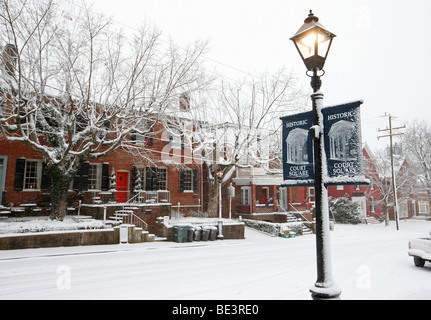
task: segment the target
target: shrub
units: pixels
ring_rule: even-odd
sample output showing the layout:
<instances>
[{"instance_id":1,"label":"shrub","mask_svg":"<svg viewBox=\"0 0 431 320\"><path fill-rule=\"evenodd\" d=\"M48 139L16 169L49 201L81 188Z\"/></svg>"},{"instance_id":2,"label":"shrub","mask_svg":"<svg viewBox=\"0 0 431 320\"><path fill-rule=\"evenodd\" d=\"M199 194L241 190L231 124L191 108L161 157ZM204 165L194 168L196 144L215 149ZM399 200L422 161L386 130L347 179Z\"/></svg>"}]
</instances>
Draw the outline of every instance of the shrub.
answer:
<instances>
[{"instance_id":1,"label":"shrub","mask_svg":"<svg viewBox=\"0 0 431 320\"><path fill-rule=\"evenodd\" d=\"M337 223L352 224L356 224L361 223L359 207L359 204L351 201L346 193L346 196L334 199L330 198L329 203L329 208L334 217L334 218Z\"/></svg>"}]
</instances>

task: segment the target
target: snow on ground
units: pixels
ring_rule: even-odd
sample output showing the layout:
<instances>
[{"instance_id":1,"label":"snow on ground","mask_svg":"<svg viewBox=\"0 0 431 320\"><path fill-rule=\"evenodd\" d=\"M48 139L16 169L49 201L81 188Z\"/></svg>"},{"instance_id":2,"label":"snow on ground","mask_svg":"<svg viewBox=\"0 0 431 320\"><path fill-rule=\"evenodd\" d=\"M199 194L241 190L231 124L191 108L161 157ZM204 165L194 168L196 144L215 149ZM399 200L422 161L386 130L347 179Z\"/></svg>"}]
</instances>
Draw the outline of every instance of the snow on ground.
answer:
<instances>
[{"instance_id":1,"label":"snow on ground","mask_svg":"<svg viewBox=\"0 0 431 320\"><path fill-rule=\"evenodd\" d=\"M168 299L191 300L249 300L253 299L274 300L311 300L309 290L316 280L315 247L315 235L288 238L271 237L246 227L246 240L231 240L185 243L159 242L135 244L33 249L0 251L0 299L136 299L161 300ZM337 225L331 233L332 262L334 279L342 290L341 299L431 299L431 264L427 263L424 268L415 268L412 258L407 255L408 239L428 235L431 230L431 222L419 221L400 222L399 232L392 223L388 228L383 225Z\"/></svg>"},{"instance_id":2,"label":"snow on ground","mask_svg":"<svg viewBox=\"0 0 431 320\"><path fill-rule=\"evenodd\" d=\"M68 216L62 221L52 220L48 217L21 217L4 219L0 221L0 235L6 236L11 234L22 233L44 232L55 231L77 230L90 229L102 229L106 227L101 220L97 220L79 217L80 216Z\"/></svg>"}]
</instances>

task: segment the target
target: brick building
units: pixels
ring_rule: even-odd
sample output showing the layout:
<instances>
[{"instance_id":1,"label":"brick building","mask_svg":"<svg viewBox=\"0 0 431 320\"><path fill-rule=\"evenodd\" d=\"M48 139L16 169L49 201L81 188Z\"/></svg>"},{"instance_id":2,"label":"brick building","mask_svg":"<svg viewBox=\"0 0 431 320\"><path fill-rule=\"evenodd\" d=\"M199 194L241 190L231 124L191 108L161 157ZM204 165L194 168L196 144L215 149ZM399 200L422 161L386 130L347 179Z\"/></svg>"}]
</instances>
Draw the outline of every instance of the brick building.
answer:
<instances>
[{"instance_id":1,"label":"brick building","mask_svg":"<svg viewBox=\"0 0 431 320\"><path fill-rule=\"evenodd\" d=\"M133 134L127 138L127 143L105 157L96 160L82 162L76 175L70 185L69 191L70 201L70 209L76 212L76 208L80 202L83 208L100 205L123 205L129 202L139 203L156 209L158 205L169 205L169 214L172 206L175 212L188 213L201 210L203 205L203 192L202 163L198 160L192 160L190 146L183 135L172 135L173 128L167 129L160 121L152 125L151 132L145 135ZM14 207L12 211L30 210L34 208L32 214L46 215L45 209L49 204L44 203L44 195L49 194L51 189L50 178L45 169L41 155L22 143L18 142L8 141L0 136L0 184L1 204L6 207ZM187 120L181 119L183 125L187 127ZM194 130L191 125L189 130Z\"/></svg>"},{"instance_id":2,"label":"brick building","mask_svg":"<svg viewBox=\"0 0 431 320\"><path fill-rule=\"evenodd\" d=\"M237 169L235 177L232 179L236 196L232 201L232 210L237 216L250 217L254 219L265 219L273 221L278 219L276 217L268 218L271 213L295 212L299 214L304 218L310 221L312 220L312 210L315 204L315 200L314 187L282 187L282 174L267 174L260 168L250 168ZM347 194L350 200L359 203L361 212L361 218L371 217L380 218L382 213L381 198L378 188L372 185L350 185L328 186L328 196L335 198L343 197ZM378 177L374 163L370 161L371 157L371 152L366 144L362 151L368 167L366 171L368 175L378 179ZM224 216L227 216L227 207L230 205L226 199L224 202Z\"/></svg>"},{"instance_id":3,"label":"brick building","mask_svg":"<svg viewBox=\"0 0 431 320\"><path fill-rule=\"evenodd\" d=\"M366 143L362 151L363 151L365 171L367 178L371 181L370 185L348 185L328 186L328 195L333 198L343 197L347 194L350 200L359 204L360 216L363 219L370 217L381 218L382 214L382 202L381 204L382 197L379 190L376 186L375 182L377 182L380 178L375 163L372 161L373 157L371 150Z\"/></svg>"},{"instance_id":4,"label":"brick building","mask_svg":"<svg viewBox=\"0 0 431 320\"><path fill-rule=\"evenodd\" d=\"M409 158L404 158L396 174L397 192L398 214L399 219L420 218L428 218L430 214L430 204L429 195L423 184L417 179L415 179L416 175L412 171L414 166ZM388 209L390 219L395 220L394 208L392 205ZM388 201L393 204L393 197L391 196Z\"/></svg>"}]
</instances>

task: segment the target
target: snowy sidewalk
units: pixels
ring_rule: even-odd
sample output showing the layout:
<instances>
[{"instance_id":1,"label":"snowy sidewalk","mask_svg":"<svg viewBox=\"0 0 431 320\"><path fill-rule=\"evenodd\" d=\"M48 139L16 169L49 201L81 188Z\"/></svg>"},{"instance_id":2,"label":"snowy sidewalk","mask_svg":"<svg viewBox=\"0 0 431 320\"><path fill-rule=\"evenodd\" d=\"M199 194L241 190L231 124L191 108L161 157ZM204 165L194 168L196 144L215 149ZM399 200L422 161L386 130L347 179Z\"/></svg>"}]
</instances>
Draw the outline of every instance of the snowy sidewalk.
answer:
<instances>
[{"instance_id":1,"label":"snowy sidewalk","mask_svg":"<svg viewBox=\"0 0 431 320\"><path fill-rule=\"evenodd\" d=\"M0 252L0 299L132 299L229 300L260 299L269 300L310 299L309 288L313 286L316 279L315 250L315 236L310 235L288 239L268 236L247 228L245 240L231 240L184 243L158 242L138 244L17 250ZM423 221L402 221L398 232L393 224L387 228L382 225L337 225L331 233L332 262L334 279L342 290L341 299L431 299L431 264L426 264L425 268L416 268L407 253L409 239L429 234L431 230L431 223Z\"/></svg>"}]
</instances>

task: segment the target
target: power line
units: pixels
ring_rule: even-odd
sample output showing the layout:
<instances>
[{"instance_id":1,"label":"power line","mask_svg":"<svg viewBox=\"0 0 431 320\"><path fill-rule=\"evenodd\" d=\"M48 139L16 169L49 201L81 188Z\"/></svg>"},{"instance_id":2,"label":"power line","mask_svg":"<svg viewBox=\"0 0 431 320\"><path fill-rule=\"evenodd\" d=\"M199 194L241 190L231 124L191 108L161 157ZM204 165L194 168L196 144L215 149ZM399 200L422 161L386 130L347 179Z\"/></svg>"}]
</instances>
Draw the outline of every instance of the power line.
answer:
<instances>
[{"instance_id":1,"label":"power line","mask_svg":"<svg viewBox=\"0 0 431 320\"><path fill-rule=\"evenodd\" d=\"M389 127L388 127L384 129L379 129L378 132L389 132L389 134L381 136L378 136L378 139L386 137L390 137L391 139L391 149L392 147L392 137L395 136L399 136L404 134L402 133L393 133L394 130L406 129L406 126L396 127L392 127L392 119L394 118L390 113L389 115L385 114L385 115L381 117L388 117L389 123Z\"/></svg>"}]
</instances>

